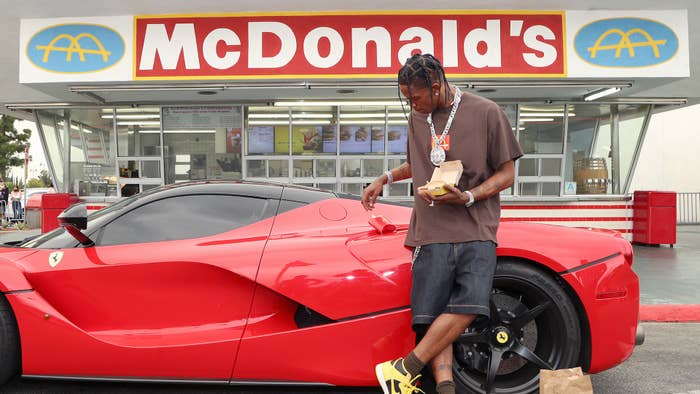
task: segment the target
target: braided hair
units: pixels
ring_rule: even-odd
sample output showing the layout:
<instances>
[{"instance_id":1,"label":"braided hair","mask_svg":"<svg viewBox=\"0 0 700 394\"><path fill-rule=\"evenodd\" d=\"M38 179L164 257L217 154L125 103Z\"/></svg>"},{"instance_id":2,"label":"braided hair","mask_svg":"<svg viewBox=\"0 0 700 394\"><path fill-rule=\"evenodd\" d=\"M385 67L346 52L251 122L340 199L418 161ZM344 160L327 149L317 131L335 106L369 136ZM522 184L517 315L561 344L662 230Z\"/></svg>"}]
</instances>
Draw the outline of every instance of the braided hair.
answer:
<instances>
[{"instance_id":1,"label":"braided hair","mask_svg":"<svg viewBox=\"0 0 700 394\"><path fill-rule=\"evenodd\" d=\"M442 66L439 60L430 54L415 54L408 58L398 73L398 84L407 86L410 102L412 95L412 88L430 88L435 81L441 85L440 89L444 89L446 100L448 103L452 97L447 97L452 94ZM399 87L398 97L401 98L401 93ZM431 93L431 105L434 99ZM404 114L407 119L405 108L403 108Z\"/></svg>"}]
</instances>

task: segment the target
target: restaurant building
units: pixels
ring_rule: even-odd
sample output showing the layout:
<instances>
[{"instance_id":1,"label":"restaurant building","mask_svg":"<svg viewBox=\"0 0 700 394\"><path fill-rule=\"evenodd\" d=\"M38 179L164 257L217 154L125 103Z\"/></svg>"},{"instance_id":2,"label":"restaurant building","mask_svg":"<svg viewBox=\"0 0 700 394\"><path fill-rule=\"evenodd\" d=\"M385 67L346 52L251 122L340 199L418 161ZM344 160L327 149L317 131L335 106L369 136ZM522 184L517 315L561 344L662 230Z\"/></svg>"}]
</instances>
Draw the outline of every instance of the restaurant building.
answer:
<instances>
[{"instance_id":1,"label":"restaurant building","mask_svg":"<svg viewBox=\"0 0 700 394\"><path fill-rule=\"evenodd\" d=\"M449 79L461 89L496 101L504 110L525 154L516 164L515 185L501 193L504 220L527 220L569 225L613 228L629 234L632 227L630 185L651 114L698 101L692 88L688 16L697 10L675 9L673 0L665 9L639 9L638 2L619 2L623 9L579 10L488 10L463 8L477 2L451 2L453 9L412 10L395 1L396 10L320 10L311 2L302 2L297 11L216 10L213 2L202 2L201 12L177 2L157 14L131 0L90 16L75 6L60 17L17 15L18 85L22 91L32 90L39 100L25 100L15 95L3 103L2 112L36 121L54 183L60 191L74 193L94 207L158 186L194 180L260 180L298 184L357 194L385 170L400 165L406 158L408 106L398 92L395 74L408 56L416 52L433 53L442 61ZM413 190L409 179L385 187L384 198L410 201ZM125 10L143 9L143 14L125 15Z\"/></svg>"}]
</instances>

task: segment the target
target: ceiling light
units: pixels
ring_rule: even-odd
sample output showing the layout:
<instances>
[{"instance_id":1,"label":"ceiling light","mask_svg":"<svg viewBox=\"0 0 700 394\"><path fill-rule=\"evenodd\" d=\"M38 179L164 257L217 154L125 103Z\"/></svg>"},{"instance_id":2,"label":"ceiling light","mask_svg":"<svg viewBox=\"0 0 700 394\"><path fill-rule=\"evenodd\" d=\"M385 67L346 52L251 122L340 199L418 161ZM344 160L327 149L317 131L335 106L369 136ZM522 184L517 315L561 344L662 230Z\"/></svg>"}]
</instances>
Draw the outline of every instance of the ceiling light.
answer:
<instances>
[{"instance_id":1,"label":"ceiling light","mask_svg":"<svg viewBox=\"0 0 700 394\"><path fill-rule=\"evenodd\" d=\"M343 118L349 119L350 118L358 118L362 119L367 118L379 118L384 119L386 114L382 113L374 113L376 114L368 113L370 114L364 113L341 113L340 116L341 120Z\"/></svg>"},{"instance_id":2,"label":"ceiling light","mask_svg":"<svg viewBox=\"0 0 700 394\"><path fill-rule=\"evenodd\" d=\"M401 106L403 102L395 100L377 100L375 101L280 101L274 102L274 106L277 107L304 106Z\"/></svg>"},{"instance_id":3,"label":"ceiling light","mask_svg":"<svg viewBox=\"0 0 700 394\"><path fill-rule=\"evenodd\" d=\"M554 118L522 118L521 117L520 122L549 122L554 121Z\"/></svg>"},{"instance_id":4,"label":"ceiling light","mask_svg":"<svg viewBox=\"0 0 700 394\"><path fill-rule=\"evenodd\" d=\"M160 125L160 121L121 121L116 123L118 126L127 125L149 126Z\"/></svg>"},{"instance_id":5,"label":"ceiling light","mask_svg":"<svg viewBox=\"0 0 700 394\"><path fill-rule=\"evenodd\" d=\"M116 108L116 112L119 114L120 113L160 113L160 108ZM106 108L101 110L104 113L113 113L113 109L111 108Z\"/></svg>"},{"instance_id":6,"label":"ceiling light","mask_svg":"<svg viewBox=\"0 0 700 394\"><path fill-rule=\"evenodd\" d=\"M288 125L290 121L286 120L250 120L247 125ZM323 119L317 120L295 120L291 123L294 125L326 125L331 124L331 120Z\"/></svg>"},{"instance_id":7,"label":"ceiling light","mask_svg":"<svg viewBox=\"0 0 700 394\"><path fill-rule=\"evenodd\" d=\"M561 112L523 112L521 111L520 115L521 119L523 117L563 117L565 113ZM570 112L569 111L568 116L572 117L576 116L574 112Z\"/></svg>"},{"instance_id":8,"label":"ceiling light","mask_svg":"<svg viewBox=\"0 0 700 394\"><path fill-rule=\"evenodd\" d=\"M165 130L164 133L167 134L212 134L217 132L211 129L201 129L199 130ZM154 130L139 130L139 133L144 134L156 134L160 133L160 130L156 129Z\"/></svg>"},{"instance_id":9,"label":"ceiling light","mask_svg":"<svg viewBox=\"0 0 700 394\"><path fill-rule=\"evenodd\" d=\"M611 88L602 89L586 95L583 96L584 101L592 101L602 97L610 95L618 92L622 89L618 87L609 87Z\"/></svg>"},{"instance_id":10,"label":"ceiling light","mask_svg":"<svg viewBox=\"0 0 700 394\"><path fill-rule=\"evenodd\" d=\"M341 120L339 123L342 125L379 125L384 123L381 119L380 121L374 120L375 121L369 120Z\"/></svg>"},{"instance_id":11,"label":"ceiling light","mask_svg":"<svg viewBox=\"0 0 700 394\"><path fill-rule=\"evenodd\" d=\"M491 88L495 89L500 88L524 88L528 87L545 88L571 88L575 87L594 88L623 87L632 87L632 81L569 81L557 80L515 81L509 80L507 81L494 81L472 82L470 83L470 87L474 89Z\"/></svg>"},{"instance_id":12,"label":"ceiling light","mask_svg":"<svg viewBox=\"0 0 700 394\"><path fill-rule=\"evenodd\" d=\"M121 114L117 115L117 120L126 119L160 119L160 115L158 114ZM101 115L102 120L103 119L112 119L114 115Z\"/></svg>"},{"instance_id":13,"label":"ceiling light","mask_svg":"<svg viewBox=\"0 0 700 394\"><path fill-rule=\"evenodd\" d=\"M310 114L306 113L296 113L291 115L293 119L329 119L333 117L333 114L314 113ZM290 114L284 113L278 114L249 114L248 119L288 119Z\"/></svg>"}]
</instances>

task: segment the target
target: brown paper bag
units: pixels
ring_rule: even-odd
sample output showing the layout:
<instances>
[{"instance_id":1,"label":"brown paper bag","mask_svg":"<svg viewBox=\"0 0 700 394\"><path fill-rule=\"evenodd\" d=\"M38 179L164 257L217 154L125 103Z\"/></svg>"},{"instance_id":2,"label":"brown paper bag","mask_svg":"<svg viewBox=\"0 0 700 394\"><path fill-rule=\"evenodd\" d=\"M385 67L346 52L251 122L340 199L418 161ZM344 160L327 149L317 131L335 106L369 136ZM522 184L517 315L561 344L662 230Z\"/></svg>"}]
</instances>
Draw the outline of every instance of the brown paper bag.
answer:
<instances>
[{"instance_id":1,"label":"brown paper bag","mask_svg":"<svg viewBox=\"0 0 700 394\"><path fill-rule=\"evenodd\" d=\"M591 381L588 375L584 376L580 367L575 368L555 370L540 370L540 394L593 394L593 390Z\"/></svg>"},{"instance_id":2,"label":"brown paper bag","mask_svg":"<svg viewBox=\"0 0 700 394\"><path fill-rule=\"evenodd\" d=\"M442 163L440 166L435 168L430 181L425 185L418 188L420 190L426 190L434 196L439 196L449 193L445 186L446 183L455 187L458 183L463 171L463 166L461 160L454 160Z\"/></svg>"}]
</instances>

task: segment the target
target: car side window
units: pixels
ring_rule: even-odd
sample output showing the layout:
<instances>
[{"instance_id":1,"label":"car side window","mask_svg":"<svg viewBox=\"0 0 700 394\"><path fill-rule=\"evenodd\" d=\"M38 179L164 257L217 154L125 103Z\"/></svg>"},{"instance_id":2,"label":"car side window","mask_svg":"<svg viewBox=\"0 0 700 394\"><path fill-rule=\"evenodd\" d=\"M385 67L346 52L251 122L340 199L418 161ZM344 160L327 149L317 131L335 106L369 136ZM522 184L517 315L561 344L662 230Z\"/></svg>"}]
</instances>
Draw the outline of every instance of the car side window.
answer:
<instances>
[{"instance_id":1,"label":"car side window","mask_svg":"<svg viewBox=\"0 0 700 394\"><path fill-rule=\"evenodd\" d=\"M119 217L102 228L95 244L104 246L123 244L152 242L203 237L232 230L272 216L279 201L260 198L226 195L189 195L161 199L137 208Z\"/></svg>"},{"instance_id":2,"label":"car side window","mask_svg":"<svg viewBox=\"0 0 700 394\"><path fill-rule=\"evenodd\" d=\"M283 200L281 200L280 203L277 214L279 214L278 215L291 210L307 205L306 203L293 201Z\"/></svg>"}]
</instances>

